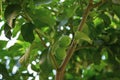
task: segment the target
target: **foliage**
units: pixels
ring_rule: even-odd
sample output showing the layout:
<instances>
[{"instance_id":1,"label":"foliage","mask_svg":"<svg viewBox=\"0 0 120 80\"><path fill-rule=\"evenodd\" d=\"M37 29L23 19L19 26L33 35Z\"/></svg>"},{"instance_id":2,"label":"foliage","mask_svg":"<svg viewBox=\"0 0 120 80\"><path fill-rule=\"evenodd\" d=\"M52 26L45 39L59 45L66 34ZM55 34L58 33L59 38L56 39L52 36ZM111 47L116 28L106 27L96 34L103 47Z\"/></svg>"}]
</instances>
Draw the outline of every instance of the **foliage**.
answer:
<instances>
[{"instance_id":1,"label":"foliage","mask_svg":"<svg viewBox=\"0 0 120 80\"><path fill-rule=\"evenodd\" d=\"M120 4L120 0L0 0L0 58L0 79L7 80L54 80L56 77L56 80L63 80L58 77L64 77L64 80L120 80L120 22L120 10L119 12Z\"/></svg>"}]
</instances>

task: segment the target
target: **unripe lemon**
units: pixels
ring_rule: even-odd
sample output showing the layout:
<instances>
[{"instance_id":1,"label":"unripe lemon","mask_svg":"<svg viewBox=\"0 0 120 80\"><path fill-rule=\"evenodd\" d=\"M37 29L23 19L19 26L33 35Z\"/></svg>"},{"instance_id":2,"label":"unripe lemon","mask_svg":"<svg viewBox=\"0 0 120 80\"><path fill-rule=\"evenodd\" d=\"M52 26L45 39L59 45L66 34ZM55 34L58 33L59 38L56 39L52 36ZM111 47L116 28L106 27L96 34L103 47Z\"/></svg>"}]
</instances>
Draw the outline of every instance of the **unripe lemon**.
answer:
<instances>
[{"instance_id":1,"label":"unripe lemon","mask_svg":"<svg viewBox=\"0 0 120 80\"><path fill-rule=\"evenodd\" d=\"M64 59L66 55L66 51L65 48L58 47L55 51L55 55L58 59L63 60Z\"/></svg>"},{"instance_id":2,"label":"unripe lemon","mask_svg":"<svg viewBox=\"0 0 120 80\"><path fill-rule=\"evenodd\" d=\"M69 46L69 45L71 42L71 38L69 36L66 35L62 36L59 40L59 46L61 47L65 47Z\"/></svg>"}]
</instances>

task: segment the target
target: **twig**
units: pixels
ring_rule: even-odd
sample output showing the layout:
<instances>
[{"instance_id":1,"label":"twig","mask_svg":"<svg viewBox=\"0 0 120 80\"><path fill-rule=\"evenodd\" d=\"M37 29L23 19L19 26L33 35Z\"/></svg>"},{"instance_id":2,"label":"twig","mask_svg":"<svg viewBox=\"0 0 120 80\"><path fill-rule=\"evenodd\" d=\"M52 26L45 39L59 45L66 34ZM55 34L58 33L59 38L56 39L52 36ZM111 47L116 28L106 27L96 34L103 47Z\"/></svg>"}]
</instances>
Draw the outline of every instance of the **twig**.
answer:
<instances>
[{"instance_id":1,"label":"twig","mask_svg":"<svg viewBox=\"0 0 120 80\"><path fill-rule=\"evenodd\" d=\"M27 48L24 55L20 58L18 62L22 65L26 65L27 61L30 61L28 60L30 56L30 52L32 51L33 44L31 44L30 47Z\"/></svg>"},{"instance_id":2,"label":"twig","mask_svg":"<svg viewBox=\"0 0 120 80\"><path fill-rule=\"evenodd\" d=\"M78 49L77 47L75 51L82 49L89 48L95 48L95 46L90 45L88 46L80 46Z\"/></svg>"},{"instance_id":3,"label":"twig","mask_svg":"<svg viewBox=\"0 0 120 80\"><path fill-rule=\"evenodd\" d=\"M45 42L43 40L40 33L39 34L38 30L35 29L35 31L39 37L41 41L43 46L46 47L47 47Z\"/></svg>"},{"instance_id":4,"label":"twig","mask_svg":"<svg viewBox=\"0 0 120 80\"><path fill-rule=\"evenodd\" d=\"M58 69L58 65L54 56L54 54L53 56L51 52L50 54L50 57L53 63L56 70Z\"/></svg>"}]
</instances>

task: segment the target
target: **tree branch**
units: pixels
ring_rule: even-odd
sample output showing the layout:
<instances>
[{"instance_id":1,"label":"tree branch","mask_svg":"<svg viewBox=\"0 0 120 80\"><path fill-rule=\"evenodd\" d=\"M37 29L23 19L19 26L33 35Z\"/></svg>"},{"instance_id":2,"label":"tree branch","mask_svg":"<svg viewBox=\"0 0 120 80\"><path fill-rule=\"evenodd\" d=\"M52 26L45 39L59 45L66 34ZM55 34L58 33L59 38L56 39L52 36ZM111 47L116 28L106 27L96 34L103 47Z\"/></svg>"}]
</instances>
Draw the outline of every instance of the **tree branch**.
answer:
<instances>
[{"instance_id":1,"label":"tree branch","mask_svg":"<svg viewBox=\"0 0 120 80\"><path fill-rule=\"evenodd\" d=\"M67 52L67 55L60 66L57 71L56 78L56 80L62 80L63 78L64 73L65 69L66 66L73 54L77 44L75 41L75 39L70 46Z\"/></svg>"},{"instance_id":2,"label":"tree branch","mask_svg":"<svg viewBox=\"0 0 120 80\"><path fill-rule=\"evenodd\" d=\"M78 31L82 31L83 26L87 18L89 13L93 6L93 5L92 1L94 0L90 0L88 5L83 15L82 20L79 25L78 30Z\"/></svg>"},{"instance_id":3,"label":"tree branch","mask_svg":"<svg viewBox=\"0 0 120 80\"><path fill-rule=\"evenodd\" d=\"M68 63L70 60L70 59L72 56L75 50L78 43L77 43L75 39L74 38L67 52L67 55L63 61L58 69L57 68L56 80L63 80L64 72L65 72L65 68ZM94 6L93 4L93 0L89 0L89 3L83 15L82 20L79 25L78 27L78 31L82 31L84 23L85 23L91 9L95 7L99 6L98 5L96 6L96 3Z\"/></svg>"}]
</instances>

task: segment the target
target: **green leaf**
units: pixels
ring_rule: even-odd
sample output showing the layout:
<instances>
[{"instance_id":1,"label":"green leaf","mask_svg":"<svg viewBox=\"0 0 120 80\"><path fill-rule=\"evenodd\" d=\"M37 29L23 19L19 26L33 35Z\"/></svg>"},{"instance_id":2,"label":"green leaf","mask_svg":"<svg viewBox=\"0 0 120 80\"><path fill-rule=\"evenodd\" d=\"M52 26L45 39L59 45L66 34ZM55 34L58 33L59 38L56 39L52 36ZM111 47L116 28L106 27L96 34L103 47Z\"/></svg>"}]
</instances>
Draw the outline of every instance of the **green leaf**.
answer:
<instances>
[{"instance_id":1,"label":"green leaf","mask_svg":"<svg viewBox=\"0 0 120 80\"><path fill-rule=\"evenodd\" d=\"M5 18L8 25L12 28L14 27L16 17L18 16L21 10L21 6L17 4L10 4L12 5L8 5L5 10L4 15Z\"/></svg>"},{"instance_id":2,"label":"green leaf","mask_svg":"<svg viewBox=\"0 0 120 80\"><path fill-rule=\"evenodd\" d=\"M74 15L76 10L77 10L78 6L76 5L71 5L73 6L66 7L63 12L63 13L58 16L58 21L60 21L60 22L59 26L63 26L68 22L69 18L70 18Z\"/></svg>"},{"instance_id":3,"label":"green leaf","mask_svg":"<svg viewBox=\"0 0 120 80\"><path fill-rule=\"evenodd\" d=\"M97 17L96 19L95 17L94 24L96 26L102 23L103 21L101 18Z\"/></svg>"},{"instance_id":4,"label":"green leaf","mask_svg":"<svg viewBox=\"0 0 120 80\"><path fill-rule=\"evenodd\" d=\"M92 41L89 37L89 36L82 32L78 31L76 31L75 34L75 40L83 40L89 42L91 45L92 43Z\"/></svg>"},{"instance_id":5,"label":"green leaf","mask_svg":"<svg viewBox=\"0 0 120 80\"><path fill-rule=\"evenodd\" d=\"M10 77L8 72L5 66L5 65L0 63L0 74L4 77L1 79L10 80L12 78Z\"/></svg>"},{"instance_id":6,"label":"green leaf","mask_svg":"<svg viewBox=\"0 0 120 80\"><path fill-rule=\"evenodd\" d=\"M40 9L37 9L33 11L35 13L31 13L30 10L32 9L28 9L27 11L29 15L30 15L33 20L34 23L38 28L48 26L53 27L55 24L56 23L55 20L54 15L53 17L51 13L48 9L42 8L38 8Z\"/></svg>"},{"instance_id":7,"label":"green leaf","mask_svg":"<svg viewBox=\"0 0 120 80\"><path fill-rule=\"evenodd\" d=\"M64 15L68 18L72 17L73 16L75 12L78 7L77 5L72 5L74 6L71 6L66 9L65 10L65 14Z\"/></svg>"},{"instance_id":8,"label":"green leaf","mask_svg":"<svg viewBox=\"0 0 120 80\"><path fill-rule=\"evenodd\" d=\"M40 56L40 63L41 75L45 77L43 78L48 78L50 73L52 70L52 65L50 61L49 54L49 50L47 49L45 49Z\"/></svg>"},{"instance_id":9,"label":"green leaf","mask_svg":"<svg viewBox=\"0 0 120 80\"><path fill-rule=\"evenodd\" d=\"M88 78L89 78L95 75L95 71L94 68L89 67L91 68L89 69L85 69L83 75Z\"/></svg>"},{"instance_id":10,"label":"green leaf","mask_svg":"<svg viewBox=\"0 0 120 80\"><path fill-rule=\"evenodd\" d=\"M103 20L105 25L108 26L111 24L111 21L109 16L105 14L101 14L100 16Z\"/></svg>"},{"instance_id":11,"label":"green leaf","mask_svg":"<svg viewBox=\"0 0 120 80\"><path fill-rule=\"evenodd\" d=\"M82 32L87 34L88 36L90 32L89 29L88 25L85 23L83 26Z\"/></svg>"},{"instance_id":12,"label":"green leaf","mask_svg":"<svg viewBox=\"0 0 120 80\"><path fill-rule=\"evenodd\" d=\"M31 23L26 23L22 25L21 28L21 33L23 37L24 40L28 42L32 43L32 42L35 38L33 32L33 31L35 27L36 26Z\"/></svg>"},{"instance_id":13,"label":"green leaf","mask_svg":"<svg viewBox=\"0 0 120 80\"><path fill-rule=\"evenodd\" d=\"M0 50L2 50L6 45L7 41L0 41Z\"/></svg>"},{"instance_id":14,"label":"green leaf","mask_svg":"<svg viewBox=\"0 0 120 80\"><path fill-rule=\"evenodd\" d=\"M120 9L119 11L120 7L119 5L113 5L112 8L113 6L113 10L116 15L120 18Z\"/></svg>"}]
</instances>

